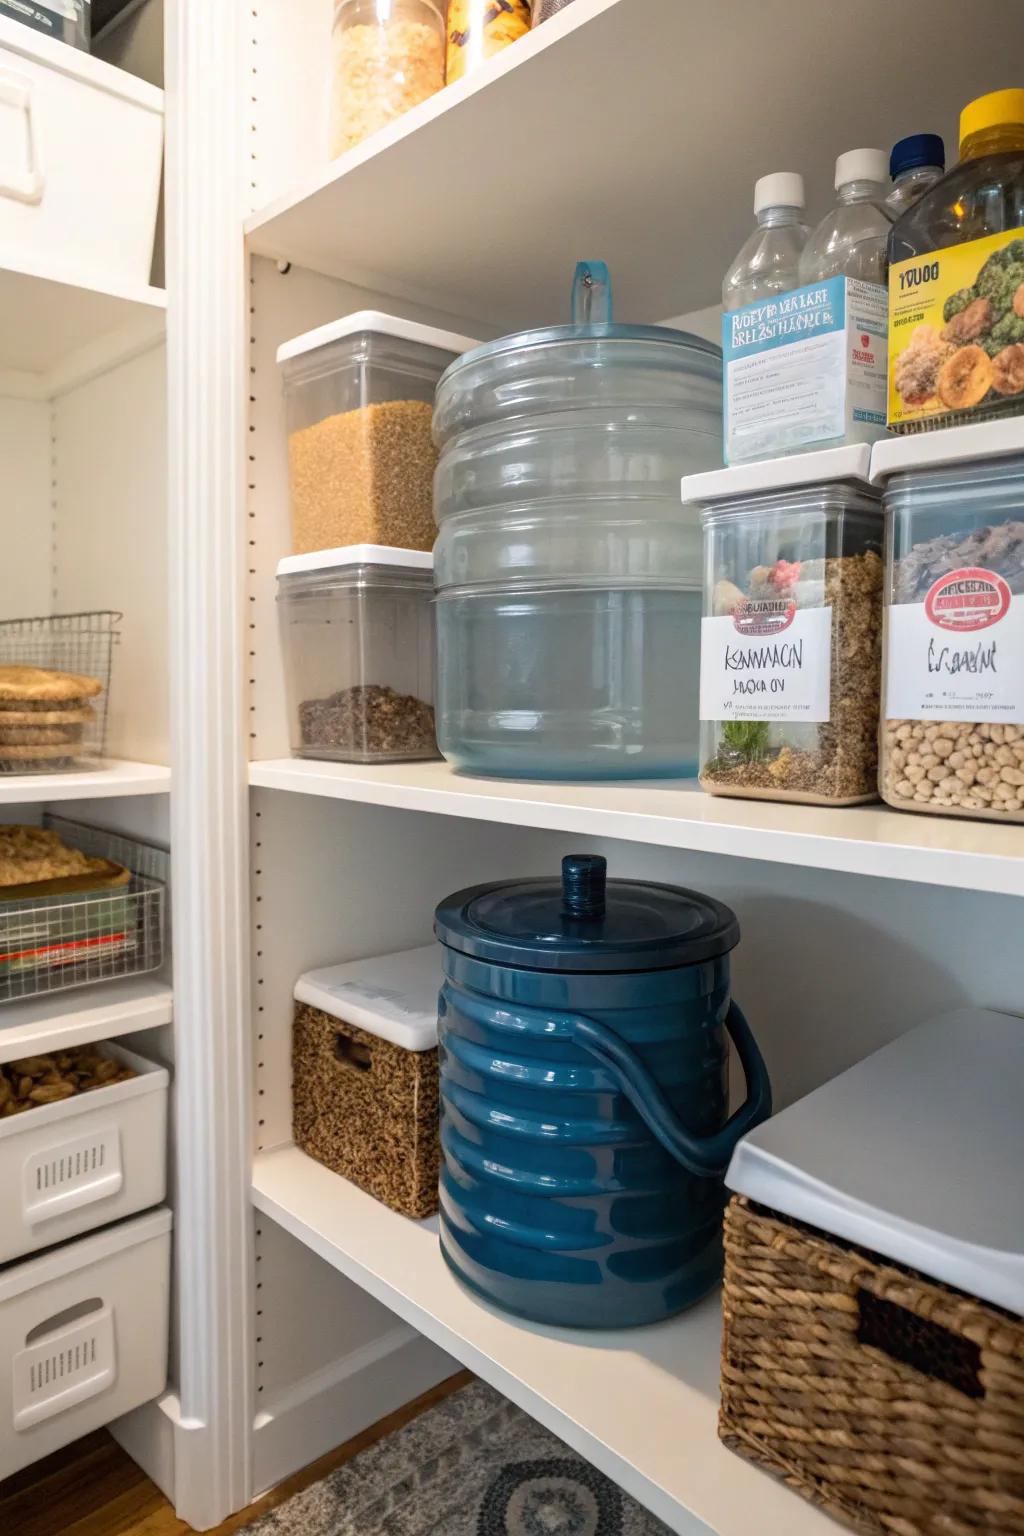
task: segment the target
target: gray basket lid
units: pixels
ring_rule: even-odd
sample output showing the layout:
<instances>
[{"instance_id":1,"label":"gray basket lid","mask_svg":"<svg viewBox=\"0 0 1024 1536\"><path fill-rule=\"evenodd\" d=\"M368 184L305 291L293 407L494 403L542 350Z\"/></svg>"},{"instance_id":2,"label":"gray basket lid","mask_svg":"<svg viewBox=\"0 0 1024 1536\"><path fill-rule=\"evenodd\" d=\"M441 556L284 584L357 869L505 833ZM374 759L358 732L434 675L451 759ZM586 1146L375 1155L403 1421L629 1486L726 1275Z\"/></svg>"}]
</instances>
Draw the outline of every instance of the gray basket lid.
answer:
<instances>
[{"instance_id":1,"label":"gray basket lid","mask_svg":"<svg viewBox=\"0 0 1024 1536\"><path fill-rule=\"evenodd\" d=\"M737 1146L725 1181L731 1189L783 1214L865 1248L986 1301L1024 1316L1024 1018L967 1008L918 1027L756 1128Z\"/></svg>"}]
</instances>

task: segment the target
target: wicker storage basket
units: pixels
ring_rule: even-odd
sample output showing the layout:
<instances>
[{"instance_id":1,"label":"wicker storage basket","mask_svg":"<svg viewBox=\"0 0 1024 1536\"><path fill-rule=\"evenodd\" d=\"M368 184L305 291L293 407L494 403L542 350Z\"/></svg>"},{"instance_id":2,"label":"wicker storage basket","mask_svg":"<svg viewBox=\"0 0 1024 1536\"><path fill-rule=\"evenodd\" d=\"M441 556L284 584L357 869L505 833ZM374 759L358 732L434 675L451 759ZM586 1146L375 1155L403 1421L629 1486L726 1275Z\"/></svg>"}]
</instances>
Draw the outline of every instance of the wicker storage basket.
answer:
<instances>
[{"instance_id":1,"label":"wicker storage basket","mask_svg":"<svg viewBox=\"0 0 1024 1536\"><path fill-rule=\"evenodd\" d=\"M412 1051L377 1037L316 1008L300 1003L296 1005L293 1036L293 1133L296 1144L308 1154L398 1212L418 1219L434 1214L438 1207L439 1147L438 1050Z\"/></svg>"},{"instance_id":2,"label":"wicker storage basket","mask_svg":"<svg viewBox=\"0 0 1024 1536\"><path fill-rule=\"evenodd\" d=\"M1024 1536L1024 1323L1019 1319L734 1196L726 1216L721 1438L730 1448L770 1470L852 1529L881 1536Z\"/></svg>"}]
</instances>

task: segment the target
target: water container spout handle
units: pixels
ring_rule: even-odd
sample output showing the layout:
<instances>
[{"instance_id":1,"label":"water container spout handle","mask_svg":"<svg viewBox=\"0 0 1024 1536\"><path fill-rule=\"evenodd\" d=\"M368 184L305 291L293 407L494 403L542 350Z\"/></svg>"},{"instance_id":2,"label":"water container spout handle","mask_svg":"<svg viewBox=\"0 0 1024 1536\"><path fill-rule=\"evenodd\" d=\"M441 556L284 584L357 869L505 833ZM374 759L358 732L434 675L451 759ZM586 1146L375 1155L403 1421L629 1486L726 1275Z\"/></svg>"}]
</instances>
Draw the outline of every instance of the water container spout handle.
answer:
<instances>
[{"instance_id":1,"label":"water container spout handle","mask_svg":"<svg viewBox=\"0 0 1024 1536\"><path fill-rule=\"evenodd\" d=\"M573 325L586 328L610 325L612 321L612 293L610 273L607 264L602 261L579 261L576 266L573 282L571 304Z\"/></svg>"}]
</instances>

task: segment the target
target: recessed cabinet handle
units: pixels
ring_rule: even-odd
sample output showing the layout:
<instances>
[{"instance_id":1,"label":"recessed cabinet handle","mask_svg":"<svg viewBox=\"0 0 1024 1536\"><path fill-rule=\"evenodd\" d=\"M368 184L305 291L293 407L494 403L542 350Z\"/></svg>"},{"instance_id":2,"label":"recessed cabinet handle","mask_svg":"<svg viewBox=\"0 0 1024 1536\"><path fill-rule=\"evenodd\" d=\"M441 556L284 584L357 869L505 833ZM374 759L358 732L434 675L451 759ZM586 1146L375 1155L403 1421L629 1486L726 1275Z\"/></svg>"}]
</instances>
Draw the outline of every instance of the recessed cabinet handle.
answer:
<instances>
[{"instance_id":1,"label":"recessed cabinet handle","mask_svg":"<svg viewBox=\"0 0 1024 1536\"><path fill-rule=\"evenodd\" d=\"M40 163L36 141L32 108L32 83L28 78L8 70L0 70L0 106L11 108L23 117L24 145L20 163L0 163L0 194L27 203L37 203L42 199L45 183Z\"/></svg>"}]
</instances>

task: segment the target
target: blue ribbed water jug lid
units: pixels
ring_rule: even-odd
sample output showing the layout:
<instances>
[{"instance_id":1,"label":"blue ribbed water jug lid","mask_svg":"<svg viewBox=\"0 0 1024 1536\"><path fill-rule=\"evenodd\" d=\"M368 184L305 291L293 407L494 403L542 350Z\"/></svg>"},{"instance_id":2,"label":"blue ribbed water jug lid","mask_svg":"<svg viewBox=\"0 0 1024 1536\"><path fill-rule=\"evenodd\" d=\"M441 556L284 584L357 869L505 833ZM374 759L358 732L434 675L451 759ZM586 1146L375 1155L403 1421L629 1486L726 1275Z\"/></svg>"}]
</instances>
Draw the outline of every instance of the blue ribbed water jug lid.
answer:
<instances>
[{"instance_id":1,"label":"blue ribbed water jug lid","mask_svg":"<svg viewBox=\"0 0 1024 1536\"><path fill-rule=\"evenodd\" d=\"M665 884L606 878L606 861L602 856L580 854L563 858L561 879L543 878L481 885L455 893L440 904L435 913L435 934L444 945L477 959L534 969L569 972L611 972L652 970L696 964L719 957L734 948L740 939L736 915L720 902L696 892Z\"/></svg>"}]
</instances>

